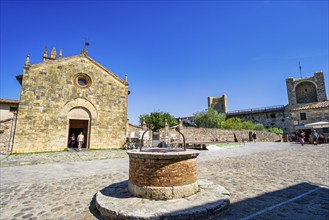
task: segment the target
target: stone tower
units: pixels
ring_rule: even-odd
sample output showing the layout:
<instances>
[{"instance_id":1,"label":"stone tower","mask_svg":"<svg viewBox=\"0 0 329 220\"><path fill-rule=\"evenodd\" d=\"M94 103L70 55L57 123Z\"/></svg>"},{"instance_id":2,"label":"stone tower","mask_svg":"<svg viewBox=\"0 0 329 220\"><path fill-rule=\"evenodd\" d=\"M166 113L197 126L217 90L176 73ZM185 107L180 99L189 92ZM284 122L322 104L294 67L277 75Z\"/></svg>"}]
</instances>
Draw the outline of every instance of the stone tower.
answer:
<instances>
[{"instance_id":1,"label":"stone tower","mask_svg":"<svg viewBox=\"0 0 329 220\"><path fill-rule=\"evenodd\" d=\"M217 112L222 113L226 113L228 112L228 108L227 97L226 95L221 95L223 96L215 97L208 97L208 108L210 107L216 110Z\"/></svg>"},{"instance_id":2,"label":"stone tower","mask_svg":"<svg viewBox=\"0 0 329 220\"><path fill-rule=\"evenodd\" d=\"M300 78L296 79L292 78L288 78L287 77L286 82L288 97L288 101L289 105L303 104L326 101L327 99L325 85L324 76L323 72L316 72L313 76L305 78Z\"/></svg>"}]
</instances>

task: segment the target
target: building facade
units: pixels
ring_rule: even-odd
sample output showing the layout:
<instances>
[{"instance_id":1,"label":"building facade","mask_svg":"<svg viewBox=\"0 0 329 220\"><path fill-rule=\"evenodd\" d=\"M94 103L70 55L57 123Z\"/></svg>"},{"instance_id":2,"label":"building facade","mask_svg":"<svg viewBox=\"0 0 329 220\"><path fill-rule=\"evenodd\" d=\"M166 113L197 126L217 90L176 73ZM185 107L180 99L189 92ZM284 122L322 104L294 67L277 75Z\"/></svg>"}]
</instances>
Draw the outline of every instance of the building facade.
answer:
<instances>
[{"instance_id":1,"label":"building facade","mask_svg":"<svg viewBox=\"0 0 329 220\"><path fill-rule=\"evenodd\" d=\"M279 127L286 133L290 133L296 130L304 129L308 135L312 131L308 128L305 128L304 125L310 123L322 121L329 121L329 102L327 98L325 84L324 76L323 72L316 72L313 76L295 79L296 78L287 78L286 83L288 98L288 104L286 105L273 106L260 108L249 109L234 111L227 111L227 96L217 97L208 97L208 107L212 107L220 113L226 113L227 117L237 117L246 121L250 121L263 124L265 128ZM323 133L328 133L327 129L323 129Z\"/></svg>"},{"instance_id":2,"label":"building facade","mask_svg":"<svg viewBox=\"0 0 329 220\"><path fill-rule=\"evenodd\" d=\"M223 95L218 97L213 97L209 96L208 99L208 107L210 107L214 109L218 112L221 113L225 113L225 115L228 111L227 95Z\"/></svg>"},{"instance_id":3,"label":"building facade","mask_svg":"<svg viewBox=\"0 0 329 220\"><path fill-rule=\"evenodd\" d=\"M3 152L10 151L12 146L15 128L16 122L16 118L18 107L19 101L17 100L4 99L0 98L0 151Z\"/></svg>"},{"instance_id":4,"label":"building facade","mask_svg":"<svg viewBox=\"0 0 329 220\"><path fill-rule=\"evenodd\" d=\"M82 147L86 149L119 148L123 146L126 137L127 127L128 85L127 79L123 80L106 68L88 56L88 52L84 49L80 55L63 58L61 50L58 58L56 54L56 49L52 49L50 57L46 49L43 56L43 62L31 65L29 55L25 62L23 75L17 77L22 86L21 90L14 141L12 152L15 153L59 151L65 150L69 144L69 136L75 134L76 138L81 132L85 135L85 140Z\"/></svg>"},{"instance_id":5,"label":"building facade","mask_svg":"<svg viewBox=\"0 0 329 220\"><path fill-rule=\"evenodd\" d=\"M288 96L288 105L286 106L286 110L289 114L289 118L290 118L288 127L293 128L290 130L297 130L301 129L305 130L308 135L311 132L309 128L305 128L304 125L307 124L322 121L329 121L329 102L327 98L325 84L324 76L323 72L316 72L313 76L299 79L290 78L286 79L287 90ZM329 133L328 129L322 129L324 133Z\"/></svg>"}]
</instances>

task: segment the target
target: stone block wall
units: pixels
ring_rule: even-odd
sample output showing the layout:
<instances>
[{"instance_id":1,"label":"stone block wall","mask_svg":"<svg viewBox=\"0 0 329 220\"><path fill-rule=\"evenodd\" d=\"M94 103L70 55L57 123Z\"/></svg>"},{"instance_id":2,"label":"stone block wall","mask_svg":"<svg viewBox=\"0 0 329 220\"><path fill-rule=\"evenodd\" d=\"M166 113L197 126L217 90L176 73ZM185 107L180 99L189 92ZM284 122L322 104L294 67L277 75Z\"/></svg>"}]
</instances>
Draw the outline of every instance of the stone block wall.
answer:
<instances>
[{"instance_id":1,"label":"stone block wall","mask_svg":"<svg viewBox=\"0 0 329 220\"><path fill-rule=\"evenodd\" d=\"M281 135L270 132L264 131L235 130L229 130L209 128L203 128L183 127L180 124L181 128L181 132L185 135L186 143L211 142L234 142L236 141L241 142L243 138L251 141L250 132L255 132L257 136L257 141L264 142L278 142L282 139ZM182 143L183 141L182 136L176 131L174 126L170 128L164 128L159 131L160 141L171 143L169 142L178 143ZM130 125L127 132L133 131L137 133L143 131L141 127Z\"/></svg>"},{"instance_id":2,"label":"stone block wall","mask_svg":"<svg viewBox=\"0 0 329 220\"><path fill-rule=\"evenodd\" d=\"M254 123L258 123L263 124L265 128L271 128L276 127L280 128L284 131L288 129L287 126L287 116L288 116L285 110L283 109L279 111L268 111L251 113L247 114L242 114L230 115L226 118L235 117L237 117L242 119L245 121L251 121Z\"/></svg>"},{"instance_id":3,"label":"stone block wall","mask_svg":"<svg viewBox=\"0 0 329 220\"><path fill-rule=\"evenodd\" d=\"M9 152L10 150L15 129L15 117L3 120L0 121L0 152Z\"/></svg>"},{"instance_id":4,"label":"stone block wall","mask_svg":"<svg viewBox=\"0 0 329 220\"><path fill-rule=\"evenodd\" d=\"M208 108L210 107L216 110L217 112L222 113L226 113L228 110L227 96L225 95L217 97L208 97Z\"/></svg>"},{"instance_id":5,"label":"stone block wall","mask_svg":"<svg viewBox=\"0 0 329 220\"><path fill-rule=\"evenodd\" d=\"M15 140L13 152L31 152L60 151L66 149L69 135L69 114L73 109L78 108L84 109L88 116L87 120L89 120L88 139L89 148L119 148L123 146L126 137L127 121L127 106L128 84L103 67L90 58L84 55L80 55L71 57L52 60L46 60L42 63L33 65L27 65L24 72L19 107ZM90 78L90 86L83 88L77 87L77 75L84 74Z\"/></svg>"},{"instance_id":6,"label":"stone block wall","mask_svg":"<svg viewBox=\"0 0 329 220\"><path fill-rule=\"evenodd\" d=\"M276 142L281 141L281 135L269 132L263 131L236 130L212 129L214 128L198 128L182 127L181 132L185 135L186 143L211 142L233 142L237 141L240 142L244 139L251 140L250 136L250 132L255 132L257 136L257 141L266 142ZM182 143L183 141L181 135L171 127L167 135L164 128L160 131L161 133L162 141L166 141L168 142L172 141L175 143ZM170 137L166 139L165 137Z\"/></svg>"},{"instance_id":7,"label":"stone block wall","mask_svg":"<svg viewBox=\"0 0 329 220\"><path fill-rule=\"evenodd\" d=\"M318 99L319 102L328 100L327 97L325 85L324 74L323 72L316 72L314 75L314 79L317 85L317 89Z\"/></svg>"},{"instance_id":8,"label":"stone block wall","mask_svg":"<svg viewBox=\"0 0 329 220\"><path fill-rule=\"evenodd\" d=\"M290 110L290 117L294 119L294 121L291 121L291 127L294 127L294 123L304 125L310 123L322 121L329 121L329 109L328 107L324 108L312 109L303 109L303 108L302 104L301 106L296 108L296 107ZM306 120L301 120L300 114L305 112L306 116Z\"/></svg>"},{"instance_id":9,"label":"stone block wall","mask_svg":"<svg viewBox=\"0 0 329 220\"><path fill-rule=\"evenodd\" d=\"M314 73L314 76L303 78L296 79L292 78L288 78L287 77L286 82L288 97L288 101L289 105L294 105L302 103L319 102L327 100L325 85L323 72L316 72L318 73Z\"/></svg>"}]
</instances>

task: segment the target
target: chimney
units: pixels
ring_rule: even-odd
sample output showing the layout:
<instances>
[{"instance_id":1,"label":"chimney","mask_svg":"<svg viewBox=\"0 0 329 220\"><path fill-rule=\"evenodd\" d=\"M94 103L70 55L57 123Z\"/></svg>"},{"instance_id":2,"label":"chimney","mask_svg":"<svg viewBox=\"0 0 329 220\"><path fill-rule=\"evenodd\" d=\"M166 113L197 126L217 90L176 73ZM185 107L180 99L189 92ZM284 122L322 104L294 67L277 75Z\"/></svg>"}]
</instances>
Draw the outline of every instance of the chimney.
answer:
<instances>
[{"instance_id":1,"label":"chimney","mask_svg":"<svg viewBox=\"0 0 329 220\"><path fill-rule=\"evenodd\" d=\"M30 62L30 55L27 55L26 60L24 65L24 69L29 69L30 65L31 67Z\"/></svg>"},{"instance_id":2,"label":"chimney","mask_svg":"<svg viewBox=\"0 0 329 220\"><path fill-rule=\"evenodd\" d=\"M59 56L59 58L62 58L62 49L60 49Z\"/></svg>"},{"instance_id":3,"label":"chimney","mask_svg":"<svg viewBox=\"0 0 329 220\"><path fill-rule=\"evenodd\" d=\"M48 49L49 48L45 47L43 57L44 62L46 59L48 59Z\"/></svg>"},{"instance_id":4,"label":"chimney","mask_svg":"<svg viewBox=\"0 0 329 220\"><path fill-rule=\"evenodd\" d=\"M56 48L53 48L51 52L51 59L56 59L57 54L56 53Z\"/></svg>"}]
</instances>

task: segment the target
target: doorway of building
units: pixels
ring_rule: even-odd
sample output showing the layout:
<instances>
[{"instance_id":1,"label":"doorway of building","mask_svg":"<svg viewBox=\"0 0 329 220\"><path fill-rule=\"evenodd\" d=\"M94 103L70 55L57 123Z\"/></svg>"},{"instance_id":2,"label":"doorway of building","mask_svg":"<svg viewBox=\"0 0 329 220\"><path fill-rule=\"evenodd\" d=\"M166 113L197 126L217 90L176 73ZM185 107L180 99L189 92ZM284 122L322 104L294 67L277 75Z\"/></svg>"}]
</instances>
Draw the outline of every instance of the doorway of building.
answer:
<instances>
[{"instance_id":1,"label":"doorway of building","mask_svg":"<svg viewBox=\"0 0 329 220\"><path fill-rule=\"evenodd\" d=\"M77 140L77 136L82 132L83 132L84 138L84 142L82 146L82 149L88 149L88 134L89 120L84 120L70 119L69 122L69 133L68 137L71 137L72 134L74 134L76 140L74 144L70 143L70 141L69 139L67 146L71 148L76 149L78 148Z\"/></svg>"}]
</instances>

